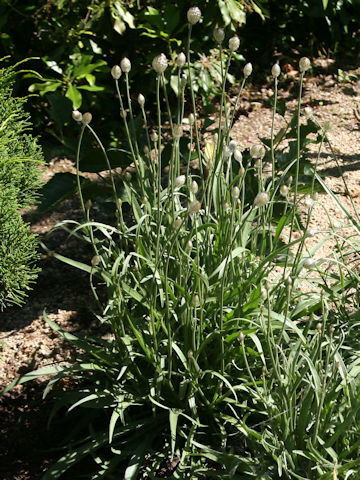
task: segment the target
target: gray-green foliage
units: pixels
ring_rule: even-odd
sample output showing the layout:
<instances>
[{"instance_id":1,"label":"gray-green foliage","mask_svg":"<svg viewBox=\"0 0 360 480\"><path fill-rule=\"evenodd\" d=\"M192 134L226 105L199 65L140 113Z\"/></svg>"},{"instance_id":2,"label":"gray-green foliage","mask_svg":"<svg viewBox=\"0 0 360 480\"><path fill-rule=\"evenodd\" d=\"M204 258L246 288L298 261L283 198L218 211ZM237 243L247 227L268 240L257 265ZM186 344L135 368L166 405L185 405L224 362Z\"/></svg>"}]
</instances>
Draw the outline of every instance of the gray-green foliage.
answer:
<instances>
[{"instance_id":1,"label":"gray-green foliage","mask_svg":"<svg viewBox=\"0 0 360 480\"><path fill-rule=\"evenodd\" d=\"M12 304L20 304L31 284L36 279L37 269L35 263L38 257L35 236L30 233L28 225L24 223L18 210L27 207L36 200L36 193L40 185L39 178L40 171L39 166L42 160L42 153L37 141L29 132L31 125L28 114L26 114L23 107L26 100L11 96L15 73L14 68L0 69L0 309Z\"/></svg>"}]
</instances>

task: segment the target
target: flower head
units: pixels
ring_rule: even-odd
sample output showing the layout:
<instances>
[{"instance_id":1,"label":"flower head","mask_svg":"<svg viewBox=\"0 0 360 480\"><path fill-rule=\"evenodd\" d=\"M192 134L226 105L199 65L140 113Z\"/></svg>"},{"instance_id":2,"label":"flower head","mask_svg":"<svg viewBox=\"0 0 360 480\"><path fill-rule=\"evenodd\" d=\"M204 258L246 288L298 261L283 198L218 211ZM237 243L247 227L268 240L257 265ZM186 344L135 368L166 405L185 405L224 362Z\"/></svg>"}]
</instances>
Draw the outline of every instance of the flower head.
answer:
<instances>
[{"instance_id":1,"label":"flower head","mask_svg":"<svg viewBox=\"0 0 360 480\"><path fill-rule=\"evenodd\" d=\"M218 44L221 44L223 41L225 37L225 34L223 29L221 28L215 28L213 32L213 33L214 38Z\"/></svg>"},{"instance_id":2,"label":"flower head","mask_svg":"<svg viewBox=\"0 0 360 480\"><path fill-rule=\"evenodd\" d=\"M231 52L235 52L239 47L240 45L240 41L238 36L236 35L229 39L228 45Z\"/></svg>"},{"instance_id":3,"label":"flower head","mask_svg":"<svg viewBox=\"0 0 360 480\"><path fill-rule=\"evenodd\" d=\"M270 198L269 193L267 192L261 192L256 195L256 196L253 203L254 207L258 207L266 205L269 202Z\"/></svg>"},{"instance_id":4,"label":"flower head","mask_svg":"<svg viewBox=\"0 0 360 480\"><path fill-rule=\"evenodd\" d=\"M251 75L253 68L251 63L250 62L246 64L243 69L243 73L245 78L249 77Z\"/></svg>"},{"instance_id":5,"label":"flower head","mask_svg":"<svg viewBox=\"0 0 360 480\"><path fill-rule=\"evenodd\" d=\"M73 111L72 112L72 117L74 120L79 122L82 121L82 115L80 111L76 110L75 110Z\"/></svg>"},{"instance_id":6,"label":"flower head","mask_svg":"<svg viewBox=\"0 0 360 480\"><path fill-rule=\"evenodd\" d=\"M155 71L157 73L163 73L166 69L168 65L168 62L166 57L162 52L161 54L155 57L152 62L152 67Z\"/></svg>"},{"instance_id":7,"label":"flower head","mask_svg":"<svg viewBox=\"0 0 360 480\"><path fill-rule=\"evenodd\" d=\"M143 107L145 103L145 97L141 94L139 94L138 97L138 102L141 107Z\"/></svg>"},{"instance_id":8,"label":"flower head","mask_svg":"<svg viewBox=\"0 0 360 480\"><path fill-rule=\"evenodd\" d=\"M201 18L201 13L200 9L196 6L192 7L188 10L187 15L188 22L192 25L193 25L199 22Z\"/></svg>"},{"instance_id":9,"label":"flower head","mask_svg":"<svg viewBox=\"0 0 360 480\"><path fill-rule=\"evenodd\" d=\"M117 80L121 77L121 73L122 73L121 69L119 65L114 65L111 70L111 74L113 78L113 79Z\"/></svg>"},{"instance_id":10,"label":"flower head","mask_svg":"<svg viewBox=\"0 0 360 480\"><path fill-rule=\"evenodd\" d=\"M311 64L310 59L306 57L302 57L299 62L299 68L301 73L305 72L306 71L310 68Z\"/></svg>"},{"instance_id":11,"label":"flower head","mask_svg":"<svg viewBox=\"0 0 360 480\"><path fill-rule=\"evenodd\" d=\"M180 52L176 59L176 63L178 67L182 68L185 64L186 60L186 57L184 53L182 52Z\"/></svg>"},{"instance_id":12,"label":"flower head","mask_svg":"<svg viewBox=\"0 0 360 480\"><path fill-rule=\"evenodd\" d=\"M129 73L131 69L131 64L130 60L126 57L124 57L121 61L120 63L121 69L124 73Z\"/></svg>"},{"instance_id":13,"label":"flower head","mask_svg":"<svg viewBox=\"0 0 360 480\"><path fill-rule=\"evenodd\" d=\"M273 77L276 78L280 75L281 71L280 67L277 63L273 65L271 72Z\"/></svg>"}]
</instances>

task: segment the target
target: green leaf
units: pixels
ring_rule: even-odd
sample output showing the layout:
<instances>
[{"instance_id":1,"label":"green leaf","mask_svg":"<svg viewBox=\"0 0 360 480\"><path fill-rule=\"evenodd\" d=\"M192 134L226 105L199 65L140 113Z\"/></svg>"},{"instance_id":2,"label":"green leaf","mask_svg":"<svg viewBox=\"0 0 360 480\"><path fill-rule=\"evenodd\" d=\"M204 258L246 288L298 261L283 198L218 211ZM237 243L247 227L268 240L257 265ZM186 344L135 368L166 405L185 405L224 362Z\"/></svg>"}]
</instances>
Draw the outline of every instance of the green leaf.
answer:
<instances>
[{"instance_id":1,"label":"green leaf","mask_svg":"<svg viewBox=\"0 0 360 480\"><path fill-rule=\"evenodd\" d=\"M325 11L327 8L328 4L328 0L322 0L323 8Z\"/></svg>"},{"instance_id":2,"label":"green leaf","mask_svg":"<svg viewBox=\"0 0 360 480\"><path fill-rule=\"evenodd\" d=\"M40 191L41 198L41 202L37 209L41 214L49 210L63 200L70 197L72 195L77 191L76 175L68 172L63 173L57 173L44 185ZM81 183L85 180L81 179Z\"/></svg>"},{"instance_id":3,"label":"green leaf","mask_svg":"<svg viewBox=\"0 0 360 480\"><path fill-rule=\"evenodd\" d=\"M175 451L176 440L177 430L177 424L179 415L179 411L174 410L170 408L169 415L169 419L171 438L171 446L172 458L173 458Z\"/></svg>"},{"instance_id":4,"label":"green leaf","mask_svg":"<svg viewBox=\"0 0 360 480\"><path fill-rule=\"evenodd\" d=\"M70 84L66 92L65 96L71 100L74 109L77 110L81 105L82 101L82 97L81 93L77 88Z\"/></svg>"}]
</instances>

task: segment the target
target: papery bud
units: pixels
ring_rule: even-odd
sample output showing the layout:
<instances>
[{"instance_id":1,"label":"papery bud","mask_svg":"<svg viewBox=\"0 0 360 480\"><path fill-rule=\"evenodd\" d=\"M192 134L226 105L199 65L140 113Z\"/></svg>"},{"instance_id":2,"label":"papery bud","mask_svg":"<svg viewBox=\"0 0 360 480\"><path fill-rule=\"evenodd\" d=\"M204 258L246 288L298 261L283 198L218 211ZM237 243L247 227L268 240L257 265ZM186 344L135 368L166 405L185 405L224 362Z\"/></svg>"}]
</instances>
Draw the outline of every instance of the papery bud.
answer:
<instances>
[{"instance_id":1,"label":"papery bud","mask_svg":"<svg viewBox=\"0 0 360 480\"><path fill-rule=\"evenodd\" d=\"M314 237L318 232L318 231L314 229L309 229L311 230L307 230L309 231L307 232L310 237Z\"/></svg>"},{"instance_id":2,"label":"papery bud","mask_svg":"<svg viewBox=\"0 0 360 480\"><path fill-rule=\"evenodd\" d=\"M288 188L286 185L281 185L280 190L280 194L284 197L286 197L288 194L289 189Z\"/></svg>"},{"instance_id":3,"label":"papery bud","mask_svg":"<svg viewBox=\"0 0 360 480\"><path fill-rule=\"evenodd\" d=\"M280 75L281 71L280 67L277 63L273 65L271 72L273 77L276 78Z\"/></svg>"},{"instance_id":4,"label":"papery bud","mask_svg":"<svg viewBox=\"0 0 360 480\"><path fill-rule=\"evenodd\" d=\"M229 143L229 147L231 152L234 153L234 152L237 147L237 142L235 140L231 140Z\"/></svg>"},{"instance_id":5,"label":"papery bud","mask_svg":"<svg viewBox=\"0 0 360 480\"><path fill-rule=\"evenodd\" d=\"M200 305L200 299L198 295L194 295L192 299L192 303L194 307L196 307Z\"/></svg>"},{"instance_id":6,"label":"papery bud","mask_svg":"<svg viewBox=\"0 0 360 480\"><path fill-rule=\"evenodd\" d=\"M131 69L131 64L130 60L126 57L124 57L121 61L120 63L121 69L124 73L129 73Z\"/></svg>"},{"instance_id":7,"label":"papery bud","mask_svg":"<svg viewBox=\"0 0 360 480\"><path fill-rule=\"evenodd\" d=\"M195 180L193 181L192 182L190 186L190 192L194 194L195 195L198 191L198 185L196 181Z\"/></svg>"},{"instance_id":8,"label":"papery bud","mask_svg":"<svg viewBox=\"0 0 360 480\"><path fill-rule=\"evenodd\" d=\"M82 115L82 123L85 125L91 124L90 123L92 119L92 114L89 112L87 112Z\"/></svg>"},{"instance_id":9,"label":"papery bud","mask_svg":"<svg viewBox=\"0 0 360 480\"><path fill-rule=\"evenodd\" d=\"M239 169L239 175L241 179L244 175L245 173L245 170L243 166L241 165Z\"/></svg>"},{"instance_id":10,"label":"papery bud","mask_svg":"<svg viewBox=\"0 0 360 480\"><path fill-rule=\"evenodd\" d=\"M299 68L301 73L305 72L306 71L310 68L311 64L310 59L306 57L302 57L299 62Z\"/></svg>"},{"instance_id":11,"label":"papery bud","mask_svg":"<svg viewBox=\"0 0 360 480\"><path fill-rule=\"evenodd\" d=\"M177 188L181 188L185 183L186 179L185 175L181 175L177 177L176 176L174 183L175 187Z\"/></svg>"},{"instance_id":12,"label":"papery bud","mask_svg":"<svg viewBox=\"0 0 360 480\"><path fill-rule=\"evenodd\" d=\"M181 68L185 65L186 61L186 57L184 53L182 52L180 52L176 59L176 63L179 68Z\"/></svg>"},{"instance_id":13,"label":"papery bud","mask_svg":"<svg viewBox=\"0 0 360 480\"><path fill-rule=\"evenodd\" d=\"M240 190L236 185L232 190L231 195L234 200L238 199L240 195Z\"/></svg>"},{"instance_id":14,"label":"papery bud","mask_svg":"<svg viewBox=\"0 0 360 480\"><path fill-rule=\"evenodd\" d=\"M183 222L183 219L179 218L178 218L174 221L173 228L176 230L178 230L181 226Z\"/></svg>"},{"instance_id":15,"label":"papery bud","mask_svg":"<svg viewBox=\"0 0 360 480\"><path fill-rule=\"evenodd\" d=\"M225 34L223 29L221 28L215 28L213 32L214 39L215 39L217 43L221 44L223 41L225 37Z\"/></svg>"},{"instance_id":16,"label":"papery bud","mask_svg":"<svg viewBox=\"0 0 360 480\"><path fill-rule=\"evenodd\" d=\"M173 137L176 139L178 139L182 137L183 133L183 129L181 125L174 125L173 130Z\"/></svg>"},{"instance_id":17,"label":"papery bud","mask_svg":"<svg viewBox=\"0 0 360 480\"><path fill-rule=\"evenodd\" d=\"M92 202L91 199L88 199L85 204L85 206L86 210L90 210L92 206Z\"/></svg>"},{"instance_id":18,"label":"papery bud","mask_svg":"<svg viewBox=\"0 0 360 480\"><path fill-rule=\"evenodd\" d=\"M238 337L237 337L240 342L243 342L245 337L245 335L241 332L239 332Z\"/></svg>"},{"instance_id":19,"label":"papery bud","mask_svg":"<svg viewBox=\"0 0 360 480\"><path fill-rule=\"evenodd\" d=\"M310 197L308 195L305 199L305 205L308 209L312 208L314 204L314 200Z\"/></svg>"},{"instance_id":20,"label":"papery bud","mask_svg":"<svg viewBox=\"0 0 360 480\"><path fill-rule=\"evenodd\" d=\"M240 45L240 41L238 36L236 35L230 38L228 43L229 49L231 52L235 52L239 47Z\"/></svg>"},{"instance_id":21,"label":"papery bud","mask_svg":"<svg viewBox=\"0 0 360 480\"><path fill-rule=\"evenodd\" d=\"M319 321L316 325L316 329L319 331L323 330L322 329L322 323L320 322Z\"/></svg>"},{"instance_id":22,"label":"papery bud","mask_svg":"<svg viewBox=\"0 0 360 480\"><path fill-rule=\"evenodd\" d=\"M234 154L234 158L237 162L241 163L242 161L243 156L242 155L241 151L237 149L235 149Z\"/></svg>"},{"instance_id":23,"label":"papery bud","mask_svg":"<svg viewBox=\"0 0 360 480\"><path fill-rule=\"evenodd\" d=\"M168 65L168 62L166 57L162 52L161 54L155 57L152 62L152 67L156 73L163 73L166 69Z\"/></svg>"},{"instance_id":24,"label":"papery bud","mask_svg":"<svg viewBox=\"0 0 360 480\"><path fill-rule=\"evenodd\" d=\"M189 124L190 126L194 125L195 121L195 117L193 113L190 113L188 117Z\"/></svg>"},{"instance_id":25,"label":"papery bud","mask_svg":"<svg viewBox=\"0 0 360 480\"><path fill-rule=\"evenodd\" d=\"M101 261L101 257L98 255L96 255L92 257L91 261L91 265L94 267L97 267L95 266L99 265L100 261Z\"/></svg>"},{"instance_id":26,"label":"papery bud","mask_svg":"<svg viewBox=\"0 0 360 480\"><path fill-rule=\"evenodd\" d=\"M243 69L243 73L245 78L249 77L251 75L252 71L253 68L251 63L250 62L246 64Z\"/></svg>"},{"instance_id":27,"label":"papery bud","mask_svg":"<svg viewBox=\"0 0 360 480\"><path fill-rule=\"evenodd\" d=\"M254 164L255 168L256 168L260 169L262 165L262 163L261 159L257 159Z\"/></svg>"},{"instance_id":28,"label":"papery bud","mask_svg":"<svg viewBox=\"0 0 360 480\"><path fill-rule=\"evenodd\" d=\"M151 140L155 143L158 141L158 135L154 130L150 135Z\"/></svg>"},{"instance_id":29,"label":"papery bud","mask_svg":"<svg viewBox=\"0 0 360 480\"><path fill-rule=\"evenodd\" d=\"M312 197L311 197L314 201L314 202L318 201L319 197L319 196L318 192L314 192L312 195Z\"/></svg>"},{"instance_id":30,"label":"papery bud","mask_svg":"<svg viewBox=\"0 0 360 480\"><path fill-rule=\"evenodd\" d=\"M193 248L193 244L191 240L188 240L186 244L186 250L191 251Z\"/></svg>"},{"instance_id":31,"label":"papery bud","mask_svg":"<svg viewBox=\"0 0 360 480\"><path fill-rule=\"evenodd\" d=\"M267 192L261 192L257 194L254 200L253 205L256 207L264 206L265 205L269 202L270 198L269 193Z\"/></svg>"},{"instance_id":32,"label":"papery bud","mask_svg":"<svg viewBox=\"0 0 360 480\"><path fill-rule=\"evenodd\" d=\"M250 156L255 159L262 159L265 155L265 150L263 146L261 145L252 145L250 149Z\"/></svg>"},{"instance_id":33,"label":"papery bud","mask_svg":"<svg viewBox=\"0 0 360 480\"><path fill-rule=\"evenodd\" d=\"M304 110L305 117L308 119L311 119L313 116L313 110L312 108L308 106L309 107L305 107Z\"/></svg>"},{"instance_id":34,"label":"papery bud","mask_svg":"<svg viewBox=\"0 0 360 480\"><path fill-rule=\"evenodd\" d=\"M145 97L140 93L138 96L138 102L141 108L142 107L143 107L145 103Z\"/></svg>"},{"instance_id":35,"label":"papery bud","mask_svg":"<svg viewBox=\"0 0 360 480\"><path fill-rule=\"evenodd\" d=\"M81 122L82 120L82 115L80 111L76 110L75 110L73 111L72 112L72 118L76 121Z\"/></svg>"},{"instance_id":36,"label":"papery bud","mask_svg":"<svg viewBox=\"0 0 360 480\"><path fill-rule=\"evenodd\" d=\"M119 65L114 65L111 70L111 74L113 78L113 79L117 80L121 77L121 73L122 73L121 69Z\"/></svg>"},{"instance_id":37,"label":"papery bud","mask_svg":"<svg viewBox=\"0 0 360 480\"><path fill-rule=\"evenodd\" d=\"M201 207L201 203L199 201L195 200L196 201L191 202L188 207L188 211L191 215L192 214L198 213Z\"/></svg>"},{"instance_id":38,"label":"papery bud","mask_svg":"<svg viewBox=\"0 0 360 480\"><path fill-rule=\"evenodd\" d=\"M291 277L289 276L288 275L285 279L286 284L289 286L291 286L293 282Z\"/></svg>"},{"instance_id":39,"label":"papery bud","mask_svg":"<svg viewBox=\"0 0 360 480\"><path fill-rule=\"evenodd\" d=\"M312 258L309 257L304 260L303 265L304 267L309 269L313 267L315 265L316 261Z\"/></svg>"},{"instance_id":40,"label":"papery bud","mask_svg":"<svg viewBox=\"0 0 360 480\"><path fill-rule=\"evenodd\" d=\"M199 22L201 18L201 13L200 9L196 6L192 7L188 10L187 15L188 22L192 25L193 25Z\"/></svg>"},{"instance_id":41,"label":"papery bud","mask_svg":"<svg viewBox=\"0 0 360 480\"><path fill-rule=\"evenodd\" d=\"M231 151L229 147L230 146L225 145L223 149L223 156L226 160L227 159L231 156Z\"/></svg>"}]
</instances>

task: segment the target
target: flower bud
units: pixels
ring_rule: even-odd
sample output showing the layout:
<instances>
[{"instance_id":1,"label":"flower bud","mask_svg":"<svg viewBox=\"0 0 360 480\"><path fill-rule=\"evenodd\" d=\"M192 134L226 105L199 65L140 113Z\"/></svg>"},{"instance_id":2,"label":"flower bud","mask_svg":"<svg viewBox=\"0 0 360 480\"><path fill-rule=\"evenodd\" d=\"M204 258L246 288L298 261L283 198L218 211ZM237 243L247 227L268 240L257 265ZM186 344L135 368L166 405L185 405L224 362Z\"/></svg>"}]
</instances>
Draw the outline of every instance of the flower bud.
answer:
<instances>
[{"instance_id":1,"label":"flower bud","mask_svg":"<svg viewBox=\"0 0 360 480\"><path fill-rule=\"evenodd\" d=\"M173 228L176 230L180 229L181 226L183 222L183 219L179 218L178 218L174 221Z\"/></svg>"},{"instance_id":2,"label":"flower bud","mask_svg":"<svg viewBox=\"0 0 360 480\"><path fill-rule=\"evenodd\" d=\"M310 68L311 64L310 59L306 57L302 57L299 62L299 68L301 73L305 72L306 71Z\"/></svg>"},{"instance_id":3,"label":"flower bud","mask_svg":"<svg viewBox=\"0 0 360 480\"><path fill-rule=\"evenodd\" d=\"M263 158L265 154L265 150L263 146L261 145L252 145L250 149L250 156L254 159L261 159Z\"/></svg>"},{"instance_id":4,"label":"flower bud","mask_svg":"<svg viewBox=\"0 0 360 480\"><path fill-rule=\"evenodd\" d=\"M196 307L200 305L200 300L198 295L194 295L192 299L192 303L194 307Z\"/></svg>"},{"instance_id":5,"label":"flower bud","mask_svg":"<svg viewBox=\"0 0 360 480\"><path fill-rule=\"evenodd\" d=\"M85 125L91 124L90 123L92 119L92 114L89 112L87 112L82 115L82 123Z\"/></svg>"},{"instance_id":6,"label":"flower bud","mask_svg":"<svg viewBox=\"0 0 360 480\"><path fill-rule=\"evenodd\" d=\"M218 44L221 44L223 41L225 37L225 34L223 29L221 28L215 28L213 32L213 33L214 38Z\"/></svg>"},{"instance_id":7,"label":"flower bud","mask_svg":"<svg viewBox=\"0 0 360 480\"><path fill-rule=\"evenodd\" d=\"M312 258L309 257L305 259L303 263L303 266L308 269L312 268L315 265L316 261Z\"/></svg>"},{"instance_id":8,"label":"flower bud","mask_svg":"<svg viewBox=\"0 0 360 480\"><path fill-rule=\"evenodd\" d=\"M90 210L92 206L92 202L91 199L88 199L85 204L85 206L86 210Z\"/></svg>"},{"instance_id":9,"label":"flower bud","mask_svg":"<svg viewBox=\"0 0 360 480\"><path fill-rule=\"evenodd\" d=\"M150 136L151 139L155 144L158 140L158 136L156 132L154 131L153 131Z\"/></svg>"},{"instance_id":10,"label":"flower bud","mask_svg":"<svg viewBox=\"0 0 360 480\"><path fill-rule=\"evenodd\" d=\"M234 200L237 200L239 198L240 194L240 190L236 185L232 190L231 195Z\"/></svg>"},{"instance_id":11,"label":"flower bud","mask_svg":"<svg viewBox=\"0 0 360 480\"><path fill-rule=\"evenodd\" d=\"M81 122L82 120L82 115L80 111L76 110L75 110L73 111L72 112L72 118L76 121Z\"/></svg>"},{"instance_id":12,"label":"flower bud","mask_svg":"<svg viewBox=\"0 0 360 480\"><path fill-rule=\"evenodd\" d=\"M256 207L264 206L265 205L269 202L270 198L269 193L267 192L261 192L257 194L254 200L253 205Z\"/></svg>"},{"instance_id":13,"label":"flower bud","mask_svg":"<svg viewBox=\"0 0 360 480\"><path fill-rule=\"evenodd\" d=\"M196 181L195 180L193 181L192 182L190 186L190 192L194 194L195 195L198 191L198 185Z\"/></svg>"},{"instance_id":14,"label":"flower bud","mask_svg":"<svg viewBox=\"0 0 360 480\"><path fill-rule=\"evenodd\" d=\"M183 129L181 125L174 125L173 130L173 137L176 139L178 139L182 137L183 133Z\"/></svg>"},{"instance_id":15,"label":"flower bud","mask_svg":"<svg viewBox=\"0 0 360 480\"><path fill-rule=\"evenodd\" d=\"M179 68L181 68L185 65L186 59L186 57L184 53L182 52L181 51L177 57L176 62L176 63Z\"/></svg>"},{"instance_id":16,"label":"flower bud","mask_svg":"<svg viewBox=\"0 0 360 480\"><path fill-rule=\"evenodd\" d=\"M238 36L236 35L230 38L228 43L229 49L231 52L235 52L239 48L240 44L240 41Z\"/></svg>"},{"instance_id":17,"label":"flower bud","mask_svg":"<svg viewBox=\"0 0 360 480\"><path fill-rule=\"evenodd\" d=\"M113 79L117 80L121 77L121 73L122 73L121 69L119 65L114 65L111 70L111 74L113 78Z\"/></svg>"},{"instance_id":18,"label":"flower bud","mask_svg":"<svg viewBox=\"0 0 360 480\"><path fill-rule=\"evenodd\" d=\"M285 279L286 284L289 286L291 286L293 282L291 277L289 276L288 275Z\"/></svg>"},{"instance_id":19,"label":"flower bud","mask_svg":"<svg viewBox=\"0 0 360 480\"><path fill-rule=\"evenodd\" d=\"M138 96L138 102L141 108L142 107L143 107L145 103L145 97L140 93Z\"/></svg>"},{"instance_id":20,"label":"flower bud","mask_svg":"<svg viewBox=\"0 0 360 480\"><path fill-rule=\"evenodd\" d=\"M238 340L241 342L243 342L245 337L245 335L241 332L239 332L238 336Z\"/></svg>"},{"instance_id":21,"label":"flower bud","mask_svg":"<svg viewBox=\"0 0 360 480\"><path fill-rule=\"evenodd\" d=\"M312 208L314 204L314 200L308 196L308 197L305 198L305 205L308 209Z\"/></svg>"},{"instance_id":22,"label":"flower bud","mask_svg":"<svg viewBox=\"0 0 360 480\"><path fill-rule=\"evenodd\" d=\"M289 189L288 188L286 185L281 185L280 190L280 194L284 197L286 197L288 194Z\"/></svg>"},{"instance_id":23,"label":"flower bud","mask_svg":"<svg viewBox=\"0 0 360 480\"><path fill-rule=\"evenodd\" d=\"M163 73L166 69L168 65L168 62L166 56L162 53L161 53L153 59L152 63L152 67L155 71L157 73Z\"/></svg>"},{"instance_id":24,"label":"flower bud","mask_svg":"<svg viewBox=\"0 0 360 480\"><path fill-rule=\"evenodd\" d=\"M242 157L243 159L241 151L237 149L235 149L234 154L234 158L237 162L241 163L242 161Z\"/></svg>"},{"instance_id":25,"label":"flower bud","mask_svg":"<svg viewBox=\"0 0 360 480\"><path fill-rule=\"evenodd\" d=\"M200 9L196 6L192 7L188 10L187 15L188 22L192 25L193 25L199 22L201 18L201 13Z\"/></svg>"},{"instance_id":26,"label":"flower bud","mask_svg":"<svg viewBox=\"0 0 360 480\"><path fill-rule=\"evenodd\" d=\"M277 63L273 65L271 72L273 77L276 78L280 75L281 71L280 67Z\"/></svg>"},{"instance_id":27,"label":"flower bud","mask_svg":"<svg viewBox=\"0 0 360 480\"><path fill-rule=\"evenodd\" d=\"M243 73L245 78L249 77L251 75L252 71L253 68L251 63L247 63L244 67L243 69Z\"/></svg>"},{"instance_id":28,"label":"flower bud","mask_svg":"<svg viewBox=\"0 0 360 480\"><path fill-rule=\"evenodd\" d=\"M181 175L177 177L176 176L174 183L175 187L177 188L181 188L185 183L186 178L185 175Z\"/></svg>"},{"instance_id":29,"label":"flower bud","mask_svg":"<svg viewBox=\"0 0 360 480\"><path fill-rule=\"evenodd\" d=\"M313 116L313 110L312 108L308 106L309 107L305 107L304 110L305 117L308 119L311 119Z\"/></svg>"},{"instance_id":30,"label":"flower bud","mask_svg":"<svg viewBox=\"0 0 360 480\"><path fill-rule=\"evenodd\" d=\"M194 125L195 121L195 117L193 113L190 113L188 117L189 124L190 126Z\"/></svg>"},{"instance_id":31,"label":"flower bud","mask_svg":"<svg viewBox=\"0 0 360 480\"><path fill-rule=\"evenodd\" d=\"M191 240L188 240L186 244L186 250L191 251L193 248L193 244Z\"/></svg>"},{"instance_id":32,"label":"flower bud","mask_svg":"<svg viewBox=\"0 0 360 480\"><path fill-rule=\"evenodd\" d=\"M234 153L235 149L236 151L237 146L237 142L235 140L231 140L229 143L229 147L231 152Z\"/></svg>"},{"instance_id":33,"label":"flower bud","mask_svg":"<svg viewBox=\"0 0 360 480\"><path fill-rule=\"evenodd\" d=\"M199 201L195 200L196 201L191 202L188 207L188 211L191 215L192 214L198 213L201 207L201 203Z\"/></svg>"},{"instance_id":34,"label":"flower bud","mask_svg":"<svg viewBox=\"0 0 360 480\"><path fill-rule=\"evenodd\" d=\"M319 331L323 330L322 329L322 323L320 322L319 321L316 325L316 329Z\"/></svg>"},{"instance_id":35,"label":"flower bud","mask_svg":"<svg viewBox=\"0 0 360 480\"><path fill-rule=\"evenodd\" d=\"M232 152L231 151L229 147L230 146L225 145L223 148L223 157L226 159L228 159L231 155Z\"/></svg>"},{"instance_id":36,"label":"flower bud","mask_svg":"<svg viewBox=\"0 0 360 480\"><path fill-rule=\"evenodd\" d=\"M129 59L125 57L121 60L120 64L121 68L121 70L125 73L129 73L131 69L131 63Z\"/></svg>"},{"instance_id":37,"label":"flower bud","mask_svg":"<svg viewBox=\"0 0 360 480\"><path fill-rule=\"evenodd\" d=\"M94 267L97 267L95 266L99 265L100 261L101 261L101 257L98 255L96 255L92 257L91 261L91 265Z\"/></svg>"}]
</instances>

